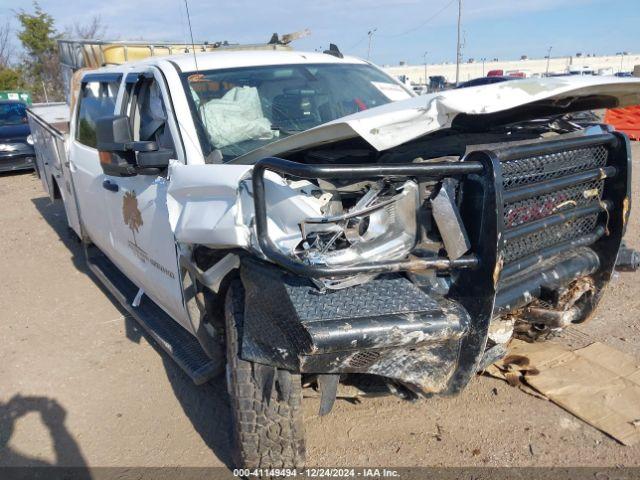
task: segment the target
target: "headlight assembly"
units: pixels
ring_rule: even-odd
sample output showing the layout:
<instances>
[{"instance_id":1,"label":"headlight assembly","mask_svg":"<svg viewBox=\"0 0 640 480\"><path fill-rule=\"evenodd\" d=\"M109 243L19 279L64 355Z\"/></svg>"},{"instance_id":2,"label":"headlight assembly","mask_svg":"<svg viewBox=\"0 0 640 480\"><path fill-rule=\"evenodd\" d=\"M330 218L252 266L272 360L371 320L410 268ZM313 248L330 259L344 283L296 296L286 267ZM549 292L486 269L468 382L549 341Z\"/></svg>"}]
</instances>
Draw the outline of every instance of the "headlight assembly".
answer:
<instances>
[{"instance_id":1,"label":"headlight assembly","mask_svg":"<svg viewBox=\"0 0 640 480\"><path fill-rule=\"evenodd\" d=\"M350 203L346 195L335 214L314 218L308 218L300 223L303 240L297 254L302 261L315 265L338 266L352 265L405 258L415 245L417 237L417 226L416 215L419 205L418 185L411 180L400 184L373 183L365 193L349 208L344 207Z\"/></svg>"}]
</instances>

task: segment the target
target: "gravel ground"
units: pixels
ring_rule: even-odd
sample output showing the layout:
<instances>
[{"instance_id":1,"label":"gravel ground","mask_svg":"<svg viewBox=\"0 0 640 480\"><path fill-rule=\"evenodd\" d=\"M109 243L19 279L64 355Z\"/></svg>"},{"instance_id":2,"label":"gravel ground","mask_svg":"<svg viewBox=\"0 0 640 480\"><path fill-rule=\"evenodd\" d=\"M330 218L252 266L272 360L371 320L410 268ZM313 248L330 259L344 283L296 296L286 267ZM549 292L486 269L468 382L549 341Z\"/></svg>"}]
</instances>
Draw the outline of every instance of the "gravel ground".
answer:
<instances>
[{"instance_id":1,"label":"gravel ground","mask_svg":"<svg viewBox=\"0 0 640 480\"><path fill-rule=\"evenodd\" d=\"M230 464L229 410L223 381L196 388L171 360L157 349L91 275L82 263L80 246L67 233L63 205L50 203L34 173L0 175L0 339L0 465L131 466L222 466ZM490 377L476 377L462 394L454 398L438 398L412 404L390 397L364 400L358 405L339 400L330 416L318 418L318 399L304 399L309 466L640 466L640 446L625 447L551 403L533 397ZM596 339L640 358L640 290L634 274L622 273L615 278L593 320L560 340L580 346ZM627 237L628 243L638 249L639 216L634 210ZM640 175L634 174L635 192L640 191ZM635 157L640 158L640 144L634 144Z\"/></svg>"}]
</instances>

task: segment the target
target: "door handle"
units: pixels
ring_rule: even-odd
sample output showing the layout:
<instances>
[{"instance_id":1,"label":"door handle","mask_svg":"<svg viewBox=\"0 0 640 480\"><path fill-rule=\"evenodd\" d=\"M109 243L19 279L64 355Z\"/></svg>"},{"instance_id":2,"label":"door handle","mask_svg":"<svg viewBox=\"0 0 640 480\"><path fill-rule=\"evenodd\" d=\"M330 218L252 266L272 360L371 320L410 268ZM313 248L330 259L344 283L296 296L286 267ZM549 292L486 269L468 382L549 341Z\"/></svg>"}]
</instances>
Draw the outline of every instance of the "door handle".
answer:
<instances>
[{"instance_id":1,"label":"door handle","mask_svg":"<svg viewBox=\"0 0 640 480\"><path fill-rule=\"evenodd\" d=\"M113 183L109 180L104 180L102 184L103 188L112 192L118 192L119 190L119 185L115 183Z\"/></svg>"}]
</instances>

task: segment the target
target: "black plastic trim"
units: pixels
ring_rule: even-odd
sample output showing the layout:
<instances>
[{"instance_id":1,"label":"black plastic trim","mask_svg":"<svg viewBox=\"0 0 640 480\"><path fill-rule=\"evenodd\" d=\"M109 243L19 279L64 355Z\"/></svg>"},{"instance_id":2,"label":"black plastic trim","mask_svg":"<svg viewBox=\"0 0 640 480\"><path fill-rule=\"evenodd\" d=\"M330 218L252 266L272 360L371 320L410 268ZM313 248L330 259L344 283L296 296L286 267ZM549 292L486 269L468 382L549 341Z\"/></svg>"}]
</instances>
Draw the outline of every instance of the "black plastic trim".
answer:
<instances>
[{"instance_id":1,"label":"black plastic trim","mask_svg":"<svg viewBox=\"0 0 640 480\"><path fill-rule=\"evenodd\" d=\"M122 73L90 73L82 76L82 84L95 82L106 83L119 83L123 77Z\"/></svg>"}]
</instances>

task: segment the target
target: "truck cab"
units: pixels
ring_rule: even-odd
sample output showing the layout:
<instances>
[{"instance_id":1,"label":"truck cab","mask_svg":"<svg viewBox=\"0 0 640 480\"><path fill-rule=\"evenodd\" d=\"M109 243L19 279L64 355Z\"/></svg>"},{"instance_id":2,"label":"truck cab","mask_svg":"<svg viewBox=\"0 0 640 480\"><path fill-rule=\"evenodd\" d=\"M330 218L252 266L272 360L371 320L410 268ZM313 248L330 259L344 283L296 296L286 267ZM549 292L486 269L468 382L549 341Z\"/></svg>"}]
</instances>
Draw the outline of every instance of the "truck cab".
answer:
<instances>
[{"instance_id":1,"label":"truck cab","mask_svg":"<svg viewBox=\"0 0 640 480\"><path fill-rule=\"evenodd\" d=\"M199 57L198 71L182 71L193 59L185 57L147 62L139 65L104 69L87 73L82 77L75 109L70 123L69 158L80 210L100 213L83 213L84 234L137 285L144 286L144 293L187 329L191 329L182 296L175 246L167 206L167 168L170 160L183 165L223 165L247 152L292 134L355 112L387 103L392 99L411 98L409 93L378 69L358 60L289 52L232 52ZM155 142L154 152L133 152L129 155L99 151L98 122L104 117L117 117L127 124L133 142ZM164 155L160 165L144 169L136 168L149 155ZM357 93L347 90L341 91L339 96L310 89L310 81L326 92L337 92L347 79ZM248 171L248 167L229 166L220 170ZM365 80L370 85L368 91L358 88Z\"/></svg>"}]
</instances>

